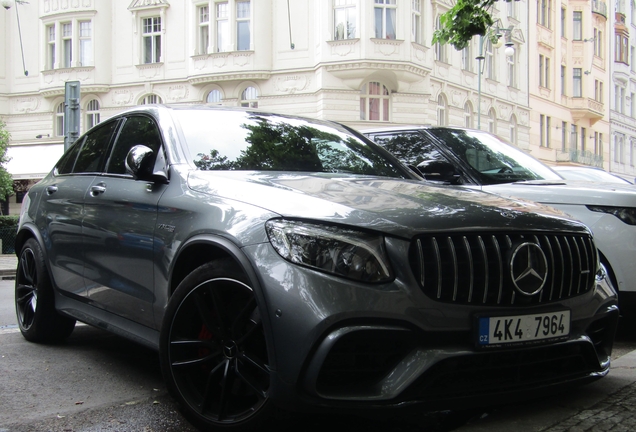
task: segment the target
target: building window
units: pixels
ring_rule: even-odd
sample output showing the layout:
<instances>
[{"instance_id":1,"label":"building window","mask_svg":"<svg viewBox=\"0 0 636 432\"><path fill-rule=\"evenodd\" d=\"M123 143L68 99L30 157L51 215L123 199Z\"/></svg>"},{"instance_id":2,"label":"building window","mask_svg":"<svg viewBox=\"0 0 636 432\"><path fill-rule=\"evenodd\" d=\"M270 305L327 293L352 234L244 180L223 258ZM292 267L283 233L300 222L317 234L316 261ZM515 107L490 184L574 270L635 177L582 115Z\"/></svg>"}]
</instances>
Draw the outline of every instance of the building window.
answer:
<instances>
[{"instance_id":1,"label":"building window","mask_svg":"<svg viewBox=\"0 0 636 432\"><path fill-rule=\"evenodd\" d=\"M379 121L389 121L390 105L390 93L387 87L378 82L370 82L361 86L360 107L360 120Z\"/></svg>"},{"instance_id":2,"label":"building window","mask_svg":"<svg viewBox=\"0 0 636 432\"><path fill-rule=\"evenodd\" d=\"M92 25L91 21L79 21L79 66L93 66L93 54L92 31Z\"/></svg>"},{"instance_id":3,"label":"building window","mask_svg":"<svg viewBox=\"0 0 636 432\"><path fill-rule=\"evenodd\" d=\"M447 44L442 44L438 42L435 45L435 59L439 61L447 63L447 61L448 51ZM441 28L441 21L439 15L436 20L436 30Z\"/></svg>"},{"instance_id":4,"label":"building window","mask_svg":"<svg viewBox=\"0 0 636 432\"><path fill-rule=\"evenodd\" d=\"M506 56L506 60L508 73L508 86L515 88L517 87L516 70L517 58L517 54L518 50L515 49L512 56Z\"/></svg>"},{"instance_id":5,"label":"building window","mask_svg":"<svg viewBox=\"0 0 636 432\"><path fill-rule=\"evenodd\" d=\"M629 40L627 35L617 33L615 36L615 61L624 63L628 65L628 54Z\"/></svg>"},{"instance_id":6,"label":"building window","mask_svg":"<svg viewBox=\"0 0 636 432\"><path fill-rule=\"evenodd\" d=\"M595 145L594 148L594 152L596 156L600 156L602 159L603 153L603 134L595 131L594 136Z\"/></svg>"},{"instance_id":7,"label":"building window","mask_svg":"<svg viewBox=\"0 0 636 432\"><path fill-rule=\"evenodd\" d=\"M622 163L623 157L623 151L625 136L622 134L617 133L615 136L614 160L614 162L618 163Z\"/></svg>"},{"instance_id":8,"label":"building window","mask_svg":"<svg viewBox=\"0 0 636 432\"><path fill-rule=\"evenodd\" d=\"M470 41L466 47L462 49L461 53L462 59L462 70L468 71L472 71L473 67L473 63L472 44L471 45Z\"/></svg>"},{"instance_id":9,"label":"building window","mask_svg":"<svg viewBox=\"0 0 636 432\"><path fill-rule=\"evenodd\" d=\"M595 55L602 58L604 56L603 47L603 33L601 30L595 29L594 32L594 51Z\"/></svg>"},{"instance_id":10,"label":"building window","mask_svg":"<svg viewBox=\"0 0 636 432\"><path fill-rule=\"evenodd\" d=\"M550 88L549 82L550 76L550 60L547 56L539 55L539 84L541 87Z\"/></svg>"},{"instance_id":11,"label":"building window","mask_svg":"<svg viewBox=\"0 0 636 432\"><path fill-rule=\"evenodd\" d=\"M422 31L421 0L412 0L412 39L414 43L422 44Z\"/></svg>"},{"instance_id":12,"label":"building window","mask_svg":"<svg viewBox=\"0 0 636 432\"><path fill-rule=\"evenodd\" d=\"M552 0L539 0L538 5L539 10L538 12L539 24L551 29L551 19L550 21L551 14Z\"/></svg>"},{"instance_id":13,"label":"building window","mask_svg":"<svg viewBox=\"0 0 636 432\"><path fill-rule=\"evenodd\" d=\"M561 142L562 140L561 147L561 151L566 151L567 147L568 148L567 144L568 130L567 126L567 122L562 122L561 129Z\"/></svg>"},{"instance_id":14,"label":"building window","mask_svg":"<svg viewBox=\"0 0 636 432\"><path fill-rule=\"evenodd\" d=\"M496 70L495 66L494 47L489 38L485 43L485 53L484 51L485 59L484 58L485 66L485 74L487 78L494 80L496 79L495 70Z\"/></svg>"},{"instance_id":15,"label":"building window","mask_svg":"<svg viewBox=\"0 0 636 432\"><path fill-rule=\"evenodd\" d=\"M248 87L244 89L241 95L241 107L258 108L258 91L253 87Z\"/></svg>"},{"instance_id":16,"label":"building window","mask_svg":"<svg viewBox=\"0 0 636 432\"><path fill-rule=\"evenodd\" d=\"M594 99L595 101L603 103L603 81L595 80L594 81Z\"/></svg>"},{"instance_id":17,"label":"building window","mask_svg":"<svg viewBox=\"0 0 636 432\"><path fill-rule=\"evenodd\" d=\"M582 97L582 68L573 68L573 97Z\"/></svg>"},{"instance_id":18,"label":"building window","mask_svg":"<svg viewBox=\"0 0 636 432\"><path fill-rule=\"evenodd\" d=\"M570 140L571 148L576 148L576 144L578 141L578 129L577 125L573 124L571 126Z\"/></svg>"},{"instance_id":19,"label":"building window","mask_svg":"<svg viewBox=\"0 0 636 432\"><path fill-rule=\"evenodd\" d=\"M352 39L356 38L357 24L357 11L356 0L334 0L334 40Z\"/></svg>"},{"instance_id":20,"label":"building window","mask_svg":"<svg viewBox=\"0 0 636 432\"><path fill-rule=\"evenodd\" d=\"M474 127L473 122L473 113L471 105L470 105L467 101L464 106L464 110L465 126L467 128L472 128Z\"/></svg>"},{"instance_id":21,"label":"building window","mask_svg":"<svg viewBox=\"0 0 636 432\"><path fill-rule=\"evenodd\" d=\"M578 41L582 40L582 12L580 11L574 11L573 14L573 40L577 40Z\"/></svg>"},{"instance_id":22,"label":"building window","mask_svg":"<svg viewBox=\"0 0 636 432\"><path fill-rule=\"evenodd\" d=\"M496 114L494 108L491 108L488 114L488 129L490 133L495 134L496 134L497 127L496 118Z\"/></svg>"},{"instance_id":23,"label":"building window","mask_svg":"<svg viewBox=\"0 0 636 432\"><path fill-rule=\"evenodd\" d=\"M510 131L509 140L511 144L516 145L517 145L517 120L515 116L513 115L510 120Z\"/></svg>"},{"instance_id":24,"label":"building window","mask_svg":"<svg viewBox=\"0 0 636 432\"><path fill-rule=\"evenodd\" d=\"M560 22L561 24L561 37L565 38L566 36L566 20L567 12L566 8L562 7L561 10Z\"/></svg>"},{"instance_id":25,"label":"building window","mask_svg":"<svg viewBox=\"0 0 636 432\"><path fill-rule=\"evenodd\" d=\"M215 89L209 92L206 98L206 103L211 104L217 104L217 105L221 104L222 96L221 92L219 90Z\"/></svg>"},{"instance_id":26,"label":"building window","mask_svg":"<svg viewBox=\"0 0 636 432\"><path fill-rule=\"evenodd\" d=\"M93 99L87 104L86 113L86 124L85 131L100 123L100 115L99 111L100 107L98 100Z\"/></svg>"},{"instance_id":27,"label":"building window","mask_svg":"<svg viewBox=\"0 0 636 432\"><path fill-rule=\"evenodd\" d=\"M636 48L633 46L631 46L630 49L630 60L631 72L636 72Z\"/></svg>"},{"instance_id":28,"label":"building window","mask_svg":"<svg viewBox=\"0 0 636 432\"><path fill-rule=\"evenodd\" d=\"M61 23L62 33L62 63L63 61L62 67L67 68L71 68L72 56L72 23Z\"/></svg>"},{"instance_id":29,"label":"building window","mask_svg":"<svg viewBox=\"0 0 636 432\"><path fill-rule=\"evenodd\" d=\"M375 0L374 14L375 30L375 38L384 39L389 39L396 40L396 0Z\"/></svg>"},{"instance_id":30,"label":"building window","mask_svg":"<svg viewBox=\"0 0 636 432\"><path fill-rule=\"evenodd\" d=\"M55 135L62 138L65 134L64 126L65 124L65 106L64 101L57 106L56 112Z\"/></svg>"},{"instance_id":31,"label":"building window","mask_svg":"<svg viewBox=\"0 0 636 432\"><path fill-rule=\"evenodd\" d=\"M229 18L228 3L225 2L215 4L216 12L216 52L224 52L230 50L230 35Z\"/></svg>"},{"instance_id":32,"label":"building window","mask_svg":"<svg viewBox=\"0 0 636 432\"><path fill-rule=\"evenodd\" d=\"M561 84L561 95L564 96L566 95L566 66L562 65L561 68L561 74L560 78Z\"/></svg>"},{"instance_id":33,"label":"building window","mask_svg":"<svg viewBox=\"0 0 636 432\"><path fill-rule=\"evenodd\" d=\"M508 16L514 18L518 18L518 11L517 2L515 1L511 1L506 4L508 4L507 9Z\"/></svg>"},{"instance_id":34,"label":"building window","mask_svg":"<svg viewBox=\"0 0 636 432\"><path fill-rule=\"evenodd\" d=\"M551 121L551 117L541 114L540 117L540 146L542 147L551 148L551 135L550 131Z\"/></svg>"},{"instance_id":35,"label":"building window","mask_svg":"<svg viewBox=\"0 0 636 432\"><path fill-rule=\"evenodd\" d=\"M438 126L446 126L447 124L447 105L446 100L444 96L440 94L438 97L437 114L437 122Z\"/></svg>"},{"instance_id":36,"label":"building window","mask_svg":"<svg viewBox=\"0 0 636 432\"><path fill-rule=\"evenodd\" d=\"M581 128L581 137L580 135L581 141L581 152L585 152L586 151L587 143L586 128L582 127Z\"/></svg>"},{"instance_id":37,"label":"building window","mask_svg":"<svg viewBox=\"0 0 636 432\"><path fill-rule=\"evenodd\" d=\"M200 6L197 11L198 19L198 38L197 53L200 55L208 53L208 49L210 38L209 39L210 31L210 23L209 4L204 6Z\"/></svg>"},{"instance_id":38,"label":"building window","mask_svg":"<svg viewBox=\"0 0 636 432\"><path fill-rule=\"evenodd\" d=\"M636 118L636 102L635 98L636 94L635 93L631 93L630 96L630 117L635 118Z\"/></svg>"},{"instance_id":39,"label":"building window","mask_svg":"<svg viewBox=\"0 0 636 432\"><path fill-rule=\"evenodd\" d=\"M153 94L149 94L142 98L139 103L140 105L153 104L159 104L163 103L161 98L157 95Z\"/></svg>"},{"instance_id":40,"label":"building window","mask_svg":"<svg viewBox=\"0 0 636 432\"><path fill-rule=\"evenodd\" d=\"M237 1L236 6L236 12L237 44L237 51L243 51L250 50L251 46L251 6L250 1Z\"/></svg>"},{"instance_id":41,"label":"building window","mask_svg":"<svg viewBox=\"0 0 636 432\"><path fill-rule=\"evenodd\" d=\"M47 56L46 63L47 69L54 69L56 60L56 39L55 24L46 27L47 41Z\"/></svg>"},{"instance_id":42,"label":"building window","mask_svg":"<svg viewBox=\"0 0 636 432\"><path fill-rule=\"evenodd\" d=\"M161 17L151 17L147 18L143 18L142 23L143 29L142 33L143 49L143 63L147 64L150 63L157 63L161 62L162 25L161 21Z\"/></svg>"}]
</instances>

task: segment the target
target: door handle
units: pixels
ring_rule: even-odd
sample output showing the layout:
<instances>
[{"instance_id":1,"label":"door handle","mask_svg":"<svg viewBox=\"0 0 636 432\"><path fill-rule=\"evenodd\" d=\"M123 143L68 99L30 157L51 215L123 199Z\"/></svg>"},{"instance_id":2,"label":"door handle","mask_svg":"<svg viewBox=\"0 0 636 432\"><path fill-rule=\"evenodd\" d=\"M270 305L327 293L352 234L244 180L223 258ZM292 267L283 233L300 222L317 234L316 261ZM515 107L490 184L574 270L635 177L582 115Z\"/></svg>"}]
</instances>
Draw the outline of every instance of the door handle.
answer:
<instances>
[{"instance_id":1,"label":"door handle","mask_svg":"<svg viewBox=\"0 0 636 432\"><path fill-rule=\"evenodd\" d=\"M94 197L105 192L106 190L106 185L102 183L101 184L95 185L91 187L90 194Z\"/></svg>"},{"instance_id":2,"label":"door handle","mask_svg":"<svg viewBox=\"0 0 636 432\"><path fill-rule=\"evenodd\" d=\"M56 185L51 185L47 187L46 190L47 195L51 195L56 192L57 192L58 188Z\"/></svg>"}]
</instances>

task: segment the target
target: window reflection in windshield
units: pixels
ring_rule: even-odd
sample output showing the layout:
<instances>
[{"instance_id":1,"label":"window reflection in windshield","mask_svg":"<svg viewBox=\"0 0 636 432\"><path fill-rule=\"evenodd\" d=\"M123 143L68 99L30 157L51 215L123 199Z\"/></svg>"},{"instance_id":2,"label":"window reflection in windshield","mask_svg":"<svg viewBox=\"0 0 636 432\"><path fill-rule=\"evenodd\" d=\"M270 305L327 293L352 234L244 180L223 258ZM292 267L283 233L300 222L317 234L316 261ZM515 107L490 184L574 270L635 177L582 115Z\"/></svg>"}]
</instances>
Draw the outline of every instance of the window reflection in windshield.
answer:
<instances>
[{"instance_id":1,"label":"window reflection in windshield","mask_svg":"<svg viewBox=\"0 0 636 432\"><path fill-rule=\"evenodd\" d=\"M494 135L480 131L430 128L426 131L435 136L460 159L472 167L482 184L492 184L534 180L561 180L560 176L537 160L514 147L502 141Z\"/></svg>"},{"instance_id":2,"label":"window reflection in windshield","mask_svg":"<svg viewBox=\"0 0 636 432\"><path fill-rule=\"evenodd\" d=\"M203 109L195 112L189 111L186 116L176 112L188 145L194 165L201 170L246 170L269 171L336 172L367 175L397 177L403 178L407 177L402 167L394 162L380 151L342 129L317 121L315 122L266 114L207 110ZM236 123L241 127L229 127Z\"/></svg>"}]
</instances>

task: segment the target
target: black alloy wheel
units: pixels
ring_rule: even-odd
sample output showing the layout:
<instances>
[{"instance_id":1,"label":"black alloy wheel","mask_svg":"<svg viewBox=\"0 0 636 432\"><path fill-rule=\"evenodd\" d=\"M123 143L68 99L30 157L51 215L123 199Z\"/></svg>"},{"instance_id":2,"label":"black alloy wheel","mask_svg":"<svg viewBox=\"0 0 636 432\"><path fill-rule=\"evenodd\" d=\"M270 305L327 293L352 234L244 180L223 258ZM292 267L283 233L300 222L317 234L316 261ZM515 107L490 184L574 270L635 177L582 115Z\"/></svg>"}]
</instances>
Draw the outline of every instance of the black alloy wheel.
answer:
<instances>
[{"instance_id":1,"label":"black alloy wheel","mask_svg":"<svg viewBox=\"0 0 636 432\"><path fill-rule=\"evenodd\" d=\"M75 326L75 319L60 315L55 309L55 302L52 284L46 267L42 250L38 242L34 239L28 239L20 252L15 282L15 304L18 323L22 334L28 341L45 343L58 342L68 337L72 332Z\"/></svg>"},{"instance_id":2,"label":"black alloy wheel","mask_svg":"<svg viewBox=\"0 0 636 432\"><path fill-rule=\"evenodd\" d=\"M193 423L205 430L252 430L266 420L269 410L268 395L270 380L268 354L262 322L254 293L251 287L242 281L240 273L231 270L232 266L227 260L201 266L184 279L175 292L167 308L162 327L160 353L162 368L169 391L180 402L183 413Z\"/></svg>"}]
</instances>

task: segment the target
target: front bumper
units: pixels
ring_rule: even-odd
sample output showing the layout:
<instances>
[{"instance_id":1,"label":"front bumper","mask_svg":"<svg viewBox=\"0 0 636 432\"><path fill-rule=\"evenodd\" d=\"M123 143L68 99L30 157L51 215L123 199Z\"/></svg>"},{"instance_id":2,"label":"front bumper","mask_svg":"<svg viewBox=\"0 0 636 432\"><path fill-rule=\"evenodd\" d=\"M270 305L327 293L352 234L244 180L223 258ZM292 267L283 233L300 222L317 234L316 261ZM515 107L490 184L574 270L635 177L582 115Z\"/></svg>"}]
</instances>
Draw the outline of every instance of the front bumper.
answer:
<instances>
[{"instance_id":1,"label":"front bumper","mask_svg":"<svg viewBox=\"0 0 636 432\"><path fill-rule=\"evenodd\" d=\"M391 284L372 286L345 280L291 264L280 258L267 243L245 249L259 274L262 299L266 312L270 340L272 377L270 397L277 404L294 410L333 409L341 408L366 410L381 407L400 407L423 404L427 410L483 406L538 396L562 387L585 383L606 375L609 370L612 347L619 316L616 295L606 279L597 279L595 289L583 295L558 302L547 308L568 308L571 312L571 328L567 340L530 346L483 350L476 344L474 317L479 314L531 314L546 310L546 306L500 308L442 304L427 297L418 286L407 262L394 267L396 278ZM405 256L409 244L394 241L389 247L391 255Z\"/></svg>"}]
</instances>

